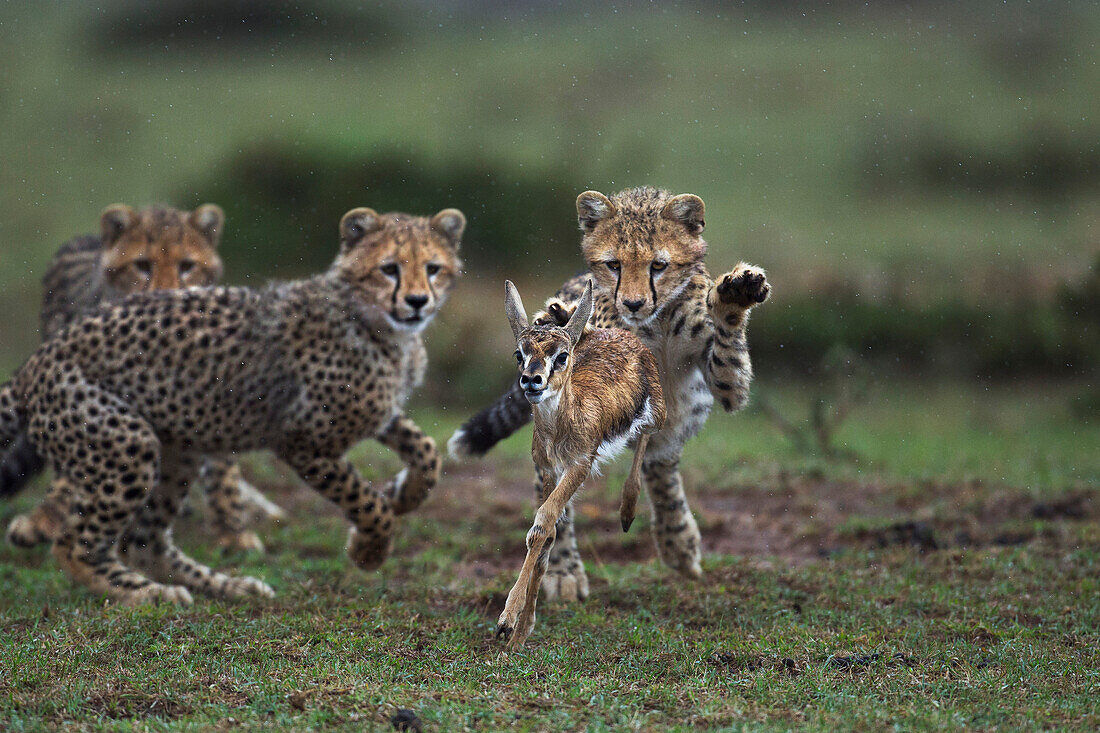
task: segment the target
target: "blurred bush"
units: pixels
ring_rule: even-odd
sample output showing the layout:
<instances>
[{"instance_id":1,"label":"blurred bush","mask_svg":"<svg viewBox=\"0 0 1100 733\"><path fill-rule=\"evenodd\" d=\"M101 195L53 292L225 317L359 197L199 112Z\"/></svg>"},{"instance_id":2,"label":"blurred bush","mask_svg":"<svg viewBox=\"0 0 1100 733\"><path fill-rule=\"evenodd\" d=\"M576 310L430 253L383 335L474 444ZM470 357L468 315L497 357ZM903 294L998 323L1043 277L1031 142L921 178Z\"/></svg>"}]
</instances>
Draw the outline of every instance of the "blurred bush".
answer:
<instances>
[{"instance_id":1,"label":"blurred bush","mask_svg":"<svg viewBox=\"0 0 1100 733\"><path fill-rule=\"evenodd\" d=\"M246 275L299 275L320 271L332 261L336 251L338 221L345 212L357 206L368 206L382 212L395 210L428 216L448 206L463 210L468 222L462 253L467 266L505 271L543 269L553 275L568 271L576 260L577 232L575 214L576 180L567 171L502 165L473 156L453 161L396 146L376 151L355 150L270 140L245 149L214 169L207 180L180 194L179 199L192 205L211 200L223 206L234 237L225 258L231 281Z\"/></svg>"},{"instance_id":2,"label":"blurred bush","mask_svg":"<svg viewBox=\"0 0 1100 733\"><path fill-rule=\"evenodd\" d=\"M162 52L175 53L209 50L215 47L258 47L272 50L284 44L308 42L334 44L351 41L368 48L376 48L396 39L400 25L395 9L376 3L372 7L360 4L355 7L328 0L163 0L159 2L130 2L116 3L101 14L86 37L97 51L105 54Z\"/></svg>"},{"instance_id":3,"label":"blurred bush","mask_svg":"<svg viewBox=\"0 0 1100 733\"><path fill-rule=\"evenodd\" d=\"M946 299L923 304L896 298L868 299L840 287L826 296L817 291L786 302L780 299L761 308L750 325L750 344L755 362L766 365L766 371L814 377L816 366L838 345L850 348L878 372L929 377L943 376L1001 378L1021 376L1086 377L1099 373L1100 364L1100 257L1082 282L1064 284L1053 297L1029 292L1026 285L1015 302L991 299L987 302ZM1007 282L1004 289L1011 291L1014 283Z\"/></svg>"}]
</instances>

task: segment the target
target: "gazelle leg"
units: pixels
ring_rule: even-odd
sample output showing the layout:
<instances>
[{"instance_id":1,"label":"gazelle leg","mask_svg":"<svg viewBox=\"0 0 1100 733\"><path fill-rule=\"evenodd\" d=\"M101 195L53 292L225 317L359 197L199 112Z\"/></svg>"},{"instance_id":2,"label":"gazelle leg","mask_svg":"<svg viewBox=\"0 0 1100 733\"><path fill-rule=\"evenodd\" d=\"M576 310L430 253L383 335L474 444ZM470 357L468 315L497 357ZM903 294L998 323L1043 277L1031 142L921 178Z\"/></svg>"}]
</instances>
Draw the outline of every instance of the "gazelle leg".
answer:
<instances>
[{"instance_id":1,"label":"gazelle leg","mask_svg":"<svg viewBox=\"0 0 1100 733\"><path fill-rule=\"evenodd\" d=\"M515 633L510 641L510 647L517 647L522 645L534 628L538 595L542 580L548 566L550 553L556 538L556 526L551 528L551 534L546 540L534 566L526 590L525 603L518 616Z\"/></svg>"},{"instance_id":2,"label":"gazelle leg","mask_svg":"<svg viewBox=\"0 0 1100 733\"><path fill-rule=\"evenodd\" d=\"M623 532L628 531L635 517L637 501L639 496L641 485L640 474L642 462L649 439L649 434L643 433L638 439L629 473L624 485L621 500L620 515Z\"/></svg>"},{"instance_id":3,"label":"gazelle leg","mask_svg":"<svg viewBox=\"0 0 1100 733\"><path fill-rule=\"evenodd\" d=\"M528 551L516 583L511 590L498 623L497 636L509 642L509 647L519 647L532 630L518 627L520 613L528 604L527 595L537 597L538 584L532 585L532 580L535 576L537 567L541 567L537 579L540 583L548 558L556 523L567 505L589 473L591 464L587 463L574 466L567 470L556 486L536 512L535 520L527 536L526 542ZM534 604L533 598L530 604L533 612Z\"/></svg>"}]
</instances>

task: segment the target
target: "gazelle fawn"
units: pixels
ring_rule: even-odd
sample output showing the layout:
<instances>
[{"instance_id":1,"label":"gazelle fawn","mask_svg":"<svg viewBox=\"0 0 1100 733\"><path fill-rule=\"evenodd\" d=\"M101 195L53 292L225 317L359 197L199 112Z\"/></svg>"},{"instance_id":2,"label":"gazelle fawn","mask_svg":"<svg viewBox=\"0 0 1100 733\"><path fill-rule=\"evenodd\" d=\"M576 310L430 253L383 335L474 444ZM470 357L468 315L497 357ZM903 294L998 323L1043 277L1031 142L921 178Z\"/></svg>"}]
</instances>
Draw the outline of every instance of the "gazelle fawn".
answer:
<instances>
[{"instance_id":1,"label":"gazelle fawn","mask_svg":"<svg viewBox=\"0 0 1100 733\"><path fill-rule=\"evenodd\" d=\"M657 364L653 355L633 333L620 329L586 329L594 305L590 281L571 316L558 303L549 307L549 325L530 325L519 294L512 282L506 282L506 312L517 342L516 356L520 366L519 384L533 408L532 457L543 479L538 510L526 539L527 553L519 577L510 592L496 632L512 648L521 646L534 628L537 595L556 536L556 524L577 490L602 461L611 460L634 441L635 455L623 489L620 511L623 530L627 531L633 519L640 489L640 468L650 434L659 430L665 419L665 408Z\"/></svg>"}]
</instances>

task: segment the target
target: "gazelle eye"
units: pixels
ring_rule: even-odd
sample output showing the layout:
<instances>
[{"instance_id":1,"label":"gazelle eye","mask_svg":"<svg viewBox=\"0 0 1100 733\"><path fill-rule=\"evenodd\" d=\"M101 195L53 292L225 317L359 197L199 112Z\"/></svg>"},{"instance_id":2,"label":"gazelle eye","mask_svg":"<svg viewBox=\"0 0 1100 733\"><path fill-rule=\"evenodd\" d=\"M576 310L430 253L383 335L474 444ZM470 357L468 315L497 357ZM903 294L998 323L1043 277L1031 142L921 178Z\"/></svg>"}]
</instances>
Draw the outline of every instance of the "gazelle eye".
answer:
<instances>
[{"instance_id":1,"label":"gazelle eye","mask_svg":"<svg viewBox=\"0 0 1100 733\"><path fill-rule=\"evenodd\" d=\"M619 261L615 260L605 262L606 267L611 271L616 273L620 271L621 265Z\"/></svg>"},{"instance_id":2,"label":"gazelle eye","mask_svg":"<svg viewBox=\"0 0 1100 733\"><path fill-rule=\"evenodd\" d=\"M441 267L439 264L433 263L429 263L426 267L426 272L429 277L436 275L440 271Z\"/></svg>"},{"instance_id":3,"label":"gazelle eye","mask_svg":"<svg viewBox=\"0 0 1100 733\"><path fill-rule=\"evenodd\" d=\"M399 268L397 264L393 263L387 263L380 267L381 272L387 276L392 277L397 276L399 272Z\"/></svg>"},{"instance_id":4,"label":"gazelle eye","mask_svg":"<svg viewBox=\"0 0 1100 733\"><path fill-rule=\"evenodd\" d=\"M522 354L518 349L514 354L517 360L517 362L522 364L523 360Z\"/></svg>"},{"instance_id":5,"label":"gazelle eye","mask_svg":"<svg viewBox=\"0 0 1100 733\"><path fill-rule=\"evenodd\" d=\"M660 272L666 269L669 263L662 261L655 261L651 264L651 268L653 272Z\"/></svg>"},{"instance_id":6,"label":"gazelle eye","mask_svg":"<svg viewBox=\"0 0 1100 733\"><path fill-rule=\"evenodd\" d=\"M153 267L151 260L145 258L141 258L133 261L133 266L143 275L147 277L151 275Z\"/></svg>"},{"instance_id":7,"label":"gazelle eye","mask_svg":"<svg viewBox=\"0 0 1100 733\"><path fill-rule=\"evenodd\" d=\"M556 357L555 361L556 365L560 367L564 366L568 361L569 356L567 352L562 352Z\"/></svg>"}]
</instances>

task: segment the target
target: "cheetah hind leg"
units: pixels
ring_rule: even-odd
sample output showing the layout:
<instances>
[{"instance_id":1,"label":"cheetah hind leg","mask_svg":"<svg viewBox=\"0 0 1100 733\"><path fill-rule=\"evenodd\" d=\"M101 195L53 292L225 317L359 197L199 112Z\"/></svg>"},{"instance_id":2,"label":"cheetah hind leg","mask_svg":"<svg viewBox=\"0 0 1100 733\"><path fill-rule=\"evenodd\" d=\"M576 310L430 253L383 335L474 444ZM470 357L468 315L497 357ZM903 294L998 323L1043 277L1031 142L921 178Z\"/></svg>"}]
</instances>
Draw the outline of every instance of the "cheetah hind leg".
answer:
<instances>
[{"instance_id":1,"label":"cheetah hind leg","mask_svg":"<svg viewBox=\"0 0 1100 733\"><path fill-rule=\"evenodd\" d=\"M71 483L73 505L61 535L54 544L53 554L64 573L77 583L126 605L137 605L154 602L189 604L192 598L186 588L157 583L123 561L119 555L120 540L146 498L157 477L160 444L151 426L115 395L84 379L80 371L60 371L53 390L46 394L50 404L69 405L65 415L54 422L56 415L40 413L32 417L27 431L44 437L44 452L51 465L64 468L66 477ZM90 443L91 407L95 406L97 450L80 455L71 446Z\"/></svg>"},{"instance_id":2,"label":"cheetah hind leg","mask_svg":"<svg viewBox=\"0 0 1100 733\"><path fill-rule=\"evenodd\" d=\"M166 455L162 461L161 482L145 503L130 529L124 544L135 563L148 571L151 576L166 583L177 583L194 592L221 598L235 598L251 596L274 598L274 591L264 582L248 576L233 576L213 570L188 556L173 543L171 527L198 469L198 461L191 455Z\"/></svg>"},{"instance_id":3,"label":"cheetah hind leg","mask_svg":"<svg viewBox=\"0 0 1100 733\"><path fill-rule=\"evenodd\" d=\"M268 500L257 490L244 480L238 465L223 457L211 458L203 462L200 479L218 546L231 551L264 553L264 546L256 532L247 528L266 519L281 519L285 515L281 508Z\"/></svg>"}]
</instances>

